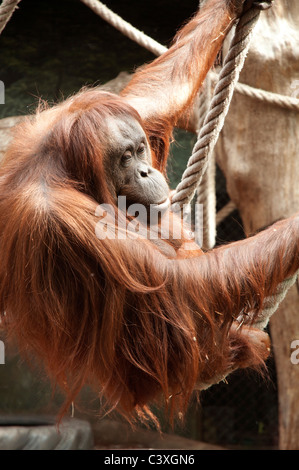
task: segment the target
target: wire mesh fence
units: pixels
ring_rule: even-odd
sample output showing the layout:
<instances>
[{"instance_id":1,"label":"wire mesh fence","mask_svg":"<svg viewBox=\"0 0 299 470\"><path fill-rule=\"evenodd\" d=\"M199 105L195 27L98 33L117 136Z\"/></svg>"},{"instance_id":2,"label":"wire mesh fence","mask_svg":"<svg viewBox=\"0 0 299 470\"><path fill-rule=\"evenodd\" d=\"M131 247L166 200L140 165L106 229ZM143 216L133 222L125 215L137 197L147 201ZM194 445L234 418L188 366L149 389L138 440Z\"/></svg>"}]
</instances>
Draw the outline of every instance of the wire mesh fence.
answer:
<instances>
[{"instance_id":1,"label":"wire mesh fence","mask_svg":"<svg viewBox=\"0 0 299 470\"><path fill-rule=\"evenodd\" d=\"M201 425L201 437L203 441L231 448L276 448L278 440L277 407L277 399L274 364L269 365L269 379L263 380L252 373L241 371L228 378L228 383L222 383L211 389L202 397L202 406L200 415Z\"/></svg>"},{"instance_id":2,"label":"wire mesh fence","mask_svg":"<svg viewBox=\"0 0 299 470\"><path fill-rule=\"evenodd\" d=\"M209 389L202 394L200 407L198 412L200 421L198 438L206 442L232 448L276 448L278 440L278 411L277 396L276 375L274 359L272 358L267 362L268 368L268 375L263 379L254 372L238 371L227 378L227 382L223 382ZM244 238L244 233L241 219L238 210L234 210L230 215L221 222L217 228L217 235L216 244L219 245ZM219 167L217 167L216 180L217 212L229 202L229 197L226 191L226 183L225 178Z\"/></svg>"},{"instance_id":3,"label":"wire mesh fence","mask_svg":"<svg viewBox=\"0 0 299 470\"><path fill-rule=\"evenodd\" d=\"M274 359L270 358L267 363L268 369L268 374L264 379L254 372L242 371L236 372L227 378L227 382L223 382L201 393L199 402L191 405L185 431L190 438L230 448L276 448L278 441L278 403L275 366ZM169 175L172 187L176 187L185 168L194 143L195 138L186 133L179 131L175 134L176 142L172 149L172 156L169 168ZM217 226L216 246L226 243L239 240L245 237L242 221L237 208ZM225 206L230 200L226 190L226 179L218 165L216 171L216 208L217 212Z\"/></svg>"}]
</instances>

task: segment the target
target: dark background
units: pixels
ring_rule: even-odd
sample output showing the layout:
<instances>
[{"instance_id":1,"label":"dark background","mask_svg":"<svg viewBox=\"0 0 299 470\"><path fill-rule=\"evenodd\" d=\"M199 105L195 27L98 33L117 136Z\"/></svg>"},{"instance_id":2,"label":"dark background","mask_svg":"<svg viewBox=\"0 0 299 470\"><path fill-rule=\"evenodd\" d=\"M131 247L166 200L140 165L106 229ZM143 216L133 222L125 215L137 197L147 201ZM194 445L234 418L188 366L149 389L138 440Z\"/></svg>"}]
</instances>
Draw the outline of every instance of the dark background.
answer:
<instances>
[{"instance_id":1,"label":"dark background","mask_svg":"<svg viewBox=\"0 0 299 470\"><path fill-rule=\"evenodd\" d=\"M0 45L1 54L0 75L6 86L6 106L0 108L1 117L26 113L37 96L51 101L61 99L62 95L66 97L84 85L104 83L113 78L122 70L132 72L136 67L154 59L154 55L136 44L109 25L78 0L22 0L12 18L2 33ZM124 0L107 0L106 5L130 23L159 42L168 46L178 27L197 10L197 2L193 0L173 1L144 0L140 1Z\"/></svg>"},{"instance_id":2,"label":"dark background","mask_svg":"<svg viewBox=\"0 0 299 470\"><path fill-rule=\"evenodd\" d=\"M78 0L22 0L13 16L0 37L0 79L6 84L5 105L0 105L0 118L32 113L40 97L52 103L78 91L82 86L102 84L114 78L122 71L132 72L139 66L154 59L154 55L133 42L105 22ZM270 378L264 381L252 374L238 372L231 377L228 384L222 383L203 394L200 405L192 404L184 428L177 427L176 432L190 438L233 447L275 447L277 443L277 396L274 364L270 362ZM6 364L0 367L0 413L56 413L61 402L59 394L52 395L50 384L43 377L41 373L21 362L18 356L6 356ZM108 0L104 3L127 21L167 47L178 28L197 10L198 2L194 0ZM177 132L177 142L171 149L171 164L169 172L171 185L175 187L191 153L195 137L185 132ZM218 243L243 237L242 225L236 210L218 229ZM217 209L221 208L228 200L225 188L225 179L218 168L217 175ZM98 405L97 399L86 390L83 395L83 400L91 412L86 416L93 416Z\"/></svg>"}]
</instances>

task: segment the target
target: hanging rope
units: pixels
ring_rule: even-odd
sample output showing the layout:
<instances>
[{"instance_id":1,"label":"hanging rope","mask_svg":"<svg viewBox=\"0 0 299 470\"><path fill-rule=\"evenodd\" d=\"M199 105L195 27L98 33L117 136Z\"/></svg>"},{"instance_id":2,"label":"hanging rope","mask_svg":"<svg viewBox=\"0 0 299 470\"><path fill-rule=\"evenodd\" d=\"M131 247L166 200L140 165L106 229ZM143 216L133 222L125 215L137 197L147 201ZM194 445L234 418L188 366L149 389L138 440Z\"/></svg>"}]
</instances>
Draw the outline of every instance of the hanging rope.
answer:
<instances>
[{"instance_id":1,"label":"hanging rope","mask_svg":"<svg viewBox=\"0 0 299 470\"><path fill-rule=\"evenodd\" d=\"M272 296L268 297L264 300L263 306L263 310L259 314L255 322L254 323L254 327L263 330L266 328L272 315L274 314L285 297L290 288L294 285L296 281L298 276L298 272L291 277L281 282L278 286L276 292ZM237 319L241 326L246 320L246 318L250 318L250 313L244 316L240 315Z\"/></svg>"},{"instance_id":2,"label":"hanging rope","mask_svg":"<svg viewBox=\"0 0 299 470\"><path fill-rule=\"evenodd\" d=\"M203 175L201 183L198 187L197 190L196 202L194 214L195 220L195 226L202 229L195 231L195 240L203 250L208 250L214 247L216 239L216 164L214 151L212 152L209 158L209 164ZM198 129L201 129L209 108L212 97L212 87L210 74L207 75L204 86L200 95Z\"/></svg>"},{"instance_id":3,"label":"hanging rope","mask_svg":"<svg viewBox=\"0 0 299 470\"><path fill-rule=\"evenodd\" d=\"M192 155L189 160L181 181L177 187L172 199L172 208L174 212L180 211L184 204L188 204L193 198L197 188L207 167L209 158L213 150L227 114L233 94L235 85L237 82L248 51L253 30L259 18L260 11L254 8L252 8L242 15L236 27L235 34L230 46L229 51L225 59L223 67L219 75L219 80L215 88L209 111L205 119L203 127L201 128L197 142L194 147Z\"/></svg>"},{"instance_id":4,"label":"hanging rope","mask_svg":"<svg viewBox=\"0 0 299 470\"><path fill-rule=\"evenodd\" d=\"M157 56L161 55L168 50L163 46L131 25L109 9L108 7L101 2L96 0L80 0L91 9L98 15L123 34L139 44L141 46L150 51Z\"/></svg>"},{"instance_id":5,"label":"hanging rope","mask_svg":"<svg viewBox=\"0 0 299 470\"><path fill-rule=\"evenodd\" d=\"M292 97L275 93L252 87L246 84L241 83L237 83L235 89L235 93L237 93L248 97L254 99L276 106L292 111L299 112L299 99ZM218 74L211 71L210 76L214 83L218 81Z\"/></svg>"},{"instance_id":6,"label":"hanging rope","mask_svg":"<svg viewBox=\"0 0 299 470\"><path fill-rule=\"evenodd\" d=\"M218 211L216 217L216 226L217 226L230 215L233 211L237 209L237 207L233 201L230 201Z\"/></svg>"},{"instance_id":7,"label":"hanging rope","mask_svg":"<svg viewBox=\"0 0 299 470\"><path fill-rule=\"evenodd\" d=\"M0 6L0 34L1 34L16 8L17 8L18 2L19 4L21 0L3 0L3 1Z\"/></svg>"}]
</instances>

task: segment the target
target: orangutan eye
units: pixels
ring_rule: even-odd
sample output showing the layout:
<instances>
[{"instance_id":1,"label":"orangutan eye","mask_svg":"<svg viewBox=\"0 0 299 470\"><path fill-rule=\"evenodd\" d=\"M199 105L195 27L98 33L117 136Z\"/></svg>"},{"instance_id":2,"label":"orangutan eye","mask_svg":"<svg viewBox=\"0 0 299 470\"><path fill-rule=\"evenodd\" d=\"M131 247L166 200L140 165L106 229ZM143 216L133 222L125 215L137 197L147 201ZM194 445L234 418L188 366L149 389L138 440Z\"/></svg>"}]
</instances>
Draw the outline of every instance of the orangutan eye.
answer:
<instances>
[{"instance_id":1,"label":"orangutan eye","mask_svg":"<svg viewBox=\"0 0 299 470\"><path fill-rule=\"evenodd\" d=\"M121 164L124 166L128 166L130 163L132 159L132 152L130 150L126 150L124 154L122 155L121 160Z\"/></svg>"},{"instance_id":2,"label":"orangutan eye","mask_svg":"<svg viewBox=\"0 0 299 470\"><path fill-rule=\"evenodd\" d=\"M141 143L139 146L137 151L138 155L140 155L144 154L145 150L145 148L146 148L144 143Z\"/></svg>"}]
</instances>

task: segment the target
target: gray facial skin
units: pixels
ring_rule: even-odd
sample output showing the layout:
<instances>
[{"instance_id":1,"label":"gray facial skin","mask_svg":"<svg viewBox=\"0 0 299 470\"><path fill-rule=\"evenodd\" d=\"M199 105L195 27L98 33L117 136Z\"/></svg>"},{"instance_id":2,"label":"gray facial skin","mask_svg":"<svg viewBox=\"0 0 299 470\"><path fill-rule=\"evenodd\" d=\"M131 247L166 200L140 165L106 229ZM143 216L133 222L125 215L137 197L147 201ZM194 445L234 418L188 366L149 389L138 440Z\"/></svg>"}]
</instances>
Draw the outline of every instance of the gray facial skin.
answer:
<instances>
[{"instance_id":1,"label":"gray facial skin","mask_svg":"<svg viewBox=\"0 0 299 470\"><path fill-rule=\"evenodd\" d=\"M107 154L104 163L109 185L116 199L119 196L126 196L128 205L135 203L141 204L148 208L151 205L157 205L162 208L169 205L169 187L163 175L157 170L152 167L151 152L145 133L138 121L127 115L125 118L116 118L114 117L107 121L107 128L110 132L107 136Z\"/></svg>"}]
</instances>

